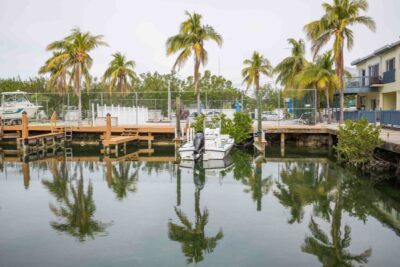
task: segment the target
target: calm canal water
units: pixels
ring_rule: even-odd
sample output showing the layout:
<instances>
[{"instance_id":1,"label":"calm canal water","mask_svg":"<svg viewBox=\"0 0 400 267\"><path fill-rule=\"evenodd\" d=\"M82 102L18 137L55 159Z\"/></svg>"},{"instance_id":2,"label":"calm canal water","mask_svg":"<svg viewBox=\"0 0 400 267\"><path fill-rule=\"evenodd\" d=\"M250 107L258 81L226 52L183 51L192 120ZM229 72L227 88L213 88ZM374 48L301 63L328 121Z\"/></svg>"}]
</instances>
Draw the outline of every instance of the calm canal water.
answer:
<instances>
[{"instance_id":1,"label":"calm canal water","mask_svg":"<svg viewBox=\"0 0 400 267\"><path fill-rule=\"evenodd\" d=\"M270 149L265 160L253 158L251 153L236 150L225 162L210 162L194 166L190 163L174 164L172 151L162 151L152 157L146 154L132 155L137 161L126 160L122 161L100 160L98 155L75 150L72 161L45 159L24 164L8 158L0 160L0 266L195 266L346 266L399 266L398 254L400 247L400 193L395 187L374 186L371 182L356 178L354 174L330 161L325 151L301 151L289 148L284 157Z\"/></svg>"}]
</instances>

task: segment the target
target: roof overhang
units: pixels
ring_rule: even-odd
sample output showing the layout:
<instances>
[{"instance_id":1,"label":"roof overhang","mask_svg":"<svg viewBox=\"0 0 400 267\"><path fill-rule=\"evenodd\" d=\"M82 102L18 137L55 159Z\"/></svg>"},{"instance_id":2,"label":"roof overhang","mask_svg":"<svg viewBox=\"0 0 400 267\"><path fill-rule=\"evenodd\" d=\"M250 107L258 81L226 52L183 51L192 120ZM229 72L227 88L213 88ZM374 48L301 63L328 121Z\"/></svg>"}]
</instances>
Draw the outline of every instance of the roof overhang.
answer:
<instances>
[{"instance_id":1,"label":"roof overhang","mask_svg":"<svg viewBox=\"0 0 400 267\"><path fill-rule=\"evenodd\" d=\"M371 54L365 57L360 58L355 60L352 62L351 63L352 66L357 65L369 59L382 54L395 48L400 45L400 41L398 41L391 44L386 45L376 50Z\"/></svg>"}]
</instances>

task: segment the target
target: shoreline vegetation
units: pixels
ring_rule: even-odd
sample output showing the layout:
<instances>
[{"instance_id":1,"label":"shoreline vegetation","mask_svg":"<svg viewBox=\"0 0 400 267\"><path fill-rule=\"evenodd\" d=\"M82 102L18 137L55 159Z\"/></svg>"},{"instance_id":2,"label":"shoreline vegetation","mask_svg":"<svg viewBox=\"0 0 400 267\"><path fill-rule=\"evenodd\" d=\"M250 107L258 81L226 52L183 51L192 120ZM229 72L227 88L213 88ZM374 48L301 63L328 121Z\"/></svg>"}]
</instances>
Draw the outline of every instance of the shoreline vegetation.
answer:
<instances>
[{"instance_id":1,"label":"shoreline vegetation","mask_svg":"<svg viewBox=\"0 0 400 267\"><path fill-rule=\"evenodd\" d=\"M321 17L305 25L303 29L306 37L311 42L312 61L306 58L306 42L302 39L289 38L288 42L291 47L291 55L285 58L274 68L264 55L255 50L250 58L244 60L242 72L243 82L246 88L246 93L234 86L232 82L220 75L213 75L208 69L201 73L201 66L205 67L209 57L206 47L210 40L222 48L223 36L210 25L204 23L202 15L198 13L185 11L185 20L180 24L178 33L166 39L165 47L167 56L177 55L170 74L163 74L147 72L138 75L135 71L136 63L120 52L115 52L103 76L99 78L91 76L90 71L94 61L90 54L97 48L108 45L103 35L97 35L75 28L64 38L50 43L45 50L52 53L38 72L41 76L22 81L20 78L0 79L0 88L4 91L22 90L35 95L37 101L45 101L48 109L55 111L66 104L65 94L71 91L72 95L68 94L68 105L77 105L79 112L79 121L82 117L82 111L90 109L93 94L101 94L101 104L105 100L110 103L132 98L138 100L138 92L148 100L154 100L154 105L165 113L168 104L166 100L169 90L172 98L180 95L182 102L192 106L197 101L197 114L201 114L202 104L201 98L211 99L211 108L234 108L234 103L240 100L246 104L242 109L247 112L257 108L257 136L261 136L261 110L273 110L283 105L282 101L283 97L301 93L305 89L316 89L316 104L317 122L322 122L321 110L325 107L328 111L328 123L332 123L329 113L335 92L340 94L340 122L343 123L344 92L344 78L347 74L344 69L344 49L350 50L354 43L354 34L351 28L355 25L363 25L373 31L376 27L374 20L365 15L369 6L367 0L334 0L322 4L323 13ZM379 129L362 122L347 123L339 132L338 156L343 156L352 165L358 168L372 159L374 148L379 144ZM177 73L190 59L194 60L194 75L183 79L177 77ZM276 85L261 84L261 76L272 77L276 75ZM333 40L333 47L321 53L322 49ZM254 89L254 96L250 96L247 92L250 88ZM231 135L239 132L231 126ZM240 133L236 139L244 141ZM355 145L358 141L363 141L361 145ZM56 92L56 94L44 94L47 92ZM351 135L352 130L357 136ZM360 140L360 135L366 138Z\"/></svg>"},{"instance_id":2,"label":"shoreline vegetation","mask_svg":"<svg viewBox=\"0 0 400 267\"><path fill-rule=\"evenodd\" d=\"M48 91L55 91L62 95L71 90L77 99L76 103L81 117L83 106L82 92L99 91L119 91L123 96L128 92L137 92L147 87L146 82L153 82L152 78L156 78L153 91L165 91L169 86L174 91L184 92L189 90L193 91L197 99L197 109L199 114L201 107L201 92L216 91L210 98L217 100L224 99L237 100L243 96L249 102L260 110L273 110L271 94L289 95L300 89L309 88L317 90L317 108L319 112L324 107L329 109L335 92L340 93L340 122L343 123L344 94L344 49L350 50L354 43L354 33L351 28L356 25L363 25L372 30L376 28L374 20L364 14L369 10L368 0L333 0L322 4L323 11L321 17L305 25L303 29L307 38L311 43L312 61L305 58L306 44L302 39L296 40L289 37L288 42L292 46L291 55L284 59L274 68L266 57L260 53L254 52L251 58L243 60L245 67L242 71L243 81L247 89L254 89L254 97L248 95L233 86L232 82L220 76L216 76L206 71L201 75L200 66L205 67L210 56L206 49L206 45L211 41L222 47L223 43L223 35L210 25L204 23L200 13L185 11L185 20L179 25L177 34L170 37L166 40L165 46L167 56L177 54L176 60L172 68L171 74L160 74L156 72L137 75L134 70L136 65L134 60L128 58L121 52L112 53L112 59L102 78L91 77L90 70L94 62L91 53L96 49L103 46L109 46L103 35L94 35L89 32L84 32L77 28L72 29L70 34L63 39L54 41L47 46L46 51L53 53L40 68L38 73L44 77L30 79L37 87L32 90L36 93ZM192 58L194 62L194 75L183 80L176 78L176 72ZM270 77L276 74L276 82L281 86L260 83L261 74ZM0 83L2 90L6 92L14 79L2 79ZM321 55L321 50L333 39L334 43L331 49ZM204 84L206 78L211 79L214 83Z\"/></svg>"}]
</instances>

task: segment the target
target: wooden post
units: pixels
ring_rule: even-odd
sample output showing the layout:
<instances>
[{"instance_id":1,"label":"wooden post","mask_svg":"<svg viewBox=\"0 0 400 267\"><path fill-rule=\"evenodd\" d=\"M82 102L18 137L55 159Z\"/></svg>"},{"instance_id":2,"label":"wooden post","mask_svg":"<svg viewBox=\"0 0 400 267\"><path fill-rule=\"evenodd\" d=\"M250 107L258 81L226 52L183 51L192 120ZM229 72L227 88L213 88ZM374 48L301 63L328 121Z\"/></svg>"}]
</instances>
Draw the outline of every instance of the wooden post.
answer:
<instances>
[{"instance_id":1,"label":"wooden post","mask_svg":"<svg viewBox=\"0 0 400 267\"><path fill-rule=\"evenodd\" d=\"M28 120L26 111L23 111L22 114L22 138L24 139L29 137Z\"/></svg>"},{"instance_id":2,"label":"wooden post","mask_svg":"<svg viewBox=\"0 0 400 267\"><path fill-rule=\"evenodd\" d=\"M180 120L181 111L180 102L180 96L176 97L176 136L176 140L180 140L181 133Z\"/></svg>"},{"instance_id":3,"label":"wooden post","mask_svg":"<svg viewBox=\"0 0 400 267\"><path fill-rule=\"evenodd\" d=\"M106 140L110 140L111 138L111 115L108 113L107 112L106 119L106 132L104 138Z\"/></svg>"},{"instance_id":4,"label":"wooden post","mask_svg":"<svg viewBox=\"0 0 400 267\"><path fill-rule=\"evenodd\" d=\"M21 128L22 126L21 133L21 139L23 152L23 156L25 156L28 151L28 148L29 146L27 138L29 137L28 120L26 111L23 111L21 121L22 123Z\"/></svg>"},{"instance_id":5,"label":"wooden post","mask_svg":"<svg viewBox=\"0 0 400 267\"><path fill-rule=\"evenodd\" d=\"M108 113L107 112L106 119L106 130L104 134L104 138L103 142L107 141L111 139L111 115ZM108 145L104 145L104 153L105 155L109 155L111 151L110 150L110 146Z\"/></svg>"},{"instance_id":6,"label":"wooden post","mask_svg":"<svg viewBox=\"0 0 400 267\"><path fill-rule=\"evenodd\" d=\"M51 127L51 131L53 134L56 130L57 118L57 113L54 111L52 115L50 121Z\"/></svg>"}]
</instances>

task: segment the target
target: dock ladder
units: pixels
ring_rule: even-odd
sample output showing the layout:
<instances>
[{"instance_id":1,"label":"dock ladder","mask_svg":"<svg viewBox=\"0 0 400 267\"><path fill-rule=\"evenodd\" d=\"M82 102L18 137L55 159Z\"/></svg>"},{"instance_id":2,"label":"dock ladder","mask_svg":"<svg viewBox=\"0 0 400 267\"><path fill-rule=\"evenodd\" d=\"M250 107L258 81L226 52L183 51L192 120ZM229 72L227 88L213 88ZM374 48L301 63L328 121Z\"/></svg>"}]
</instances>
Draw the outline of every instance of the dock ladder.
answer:
<instances>
[{"instance_id":1,"label":"dock ladder","mask_svg":"<svg viewBox=\"0 0 400 267\"><path fill-rule=\"evenodd\" d=\"M72 125L69 123L65 122L65 123L64 129L65 141L72 141L73 132L72 129Z\"/></svg>"}]
</instances>

